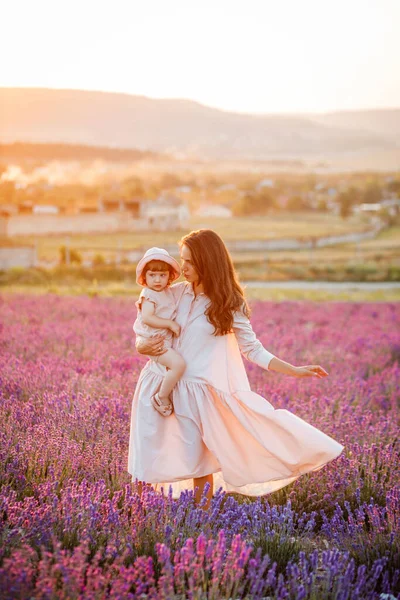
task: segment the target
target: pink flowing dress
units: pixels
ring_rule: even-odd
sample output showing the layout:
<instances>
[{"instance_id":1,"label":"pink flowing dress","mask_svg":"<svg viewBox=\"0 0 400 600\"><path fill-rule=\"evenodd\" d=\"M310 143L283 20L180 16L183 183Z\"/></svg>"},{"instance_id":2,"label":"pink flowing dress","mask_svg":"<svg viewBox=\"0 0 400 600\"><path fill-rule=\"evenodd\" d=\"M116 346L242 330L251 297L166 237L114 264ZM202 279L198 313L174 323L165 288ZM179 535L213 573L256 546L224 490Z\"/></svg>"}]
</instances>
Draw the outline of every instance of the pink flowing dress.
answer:
<instances>
[{"instance_id":1,"label":"pink flowing dress","mask_svg":"<svg viewBox=\"0 0 400 600\"><path fill-rule=\"evenodd\" d=\"M318 470L341 454L344 446L310 424L285 409L276 409L264 398L251 390L241 355L266 370L274 355L264 348L256 336L247 317L241 311L234 315L233 333L221 336L213 336L214 328L204 315L210 299L204 294L195 295L191 284L183 282L171 286L177 303L176 321L181 325L181 335L174 339L173 346L188 363L185 372L173 391L174 414L164 418L151 405L151 397L159 388L166 369L153 360L149 360L139 376L132 403L128 461L128 471L133 478L150 483L167 495L171 485L173 498L178 498L182 490L193 489L193 478L213 474L214 488L251 496L265 495L286 486L305 473Z\"/></svg>"}]
</instances>

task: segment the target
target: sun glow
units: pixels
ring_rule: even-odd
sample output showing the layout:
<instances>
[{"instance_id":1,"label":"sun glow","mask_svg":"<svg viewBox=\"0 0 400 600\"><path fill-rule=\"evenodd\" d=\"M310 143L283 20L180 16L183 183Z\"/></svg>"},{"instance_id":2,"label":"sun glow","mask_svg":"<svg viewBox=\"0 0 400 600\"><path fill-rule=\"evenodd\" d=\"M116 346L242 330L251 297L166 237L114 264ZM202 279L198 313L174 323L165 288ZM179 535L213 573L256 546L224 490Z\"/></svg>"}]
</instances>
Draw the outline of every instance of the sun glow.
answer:
<instances>
[{"instance_id":1,"label":"sun glow","mask_svg":"<svg viewBox=\"0 0 400 600\"><path fill-rule=\"evenodd\" d=\"M190 98L208 105L241 112L305 112L400 105L400 80L395 74L400 72L400 39L394 26L400 22L400 3L396 0L343 0L321 2L317 0L280 0L217 1L157 0L116 0L112 3L72 0L65 2L15 0L2 9L6 16L0 42L0 54L7 57L0 72L0 86L65 88L115 91L154 97Z\"/></svg>"}]
</instances>

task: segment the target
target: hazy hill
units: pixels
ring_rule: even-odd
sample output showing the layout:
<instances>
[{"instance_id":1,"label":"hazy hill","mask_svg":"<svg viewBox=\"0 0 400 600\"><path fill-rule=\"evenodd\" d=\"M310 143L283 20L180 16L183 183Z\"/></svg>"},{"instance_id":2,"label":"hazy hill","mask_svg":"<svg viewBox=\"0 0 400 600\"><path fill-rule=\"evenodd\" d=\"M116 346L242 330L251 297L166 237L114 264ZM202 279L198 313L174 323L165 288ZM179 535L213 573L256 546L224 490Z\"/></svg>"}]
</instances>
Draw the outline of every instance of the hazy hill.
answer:
<instances>
[{"instance_id":1,"label":"hazy hill","mask_svg":"<svg viewBox=\"0 0 400 600\"><path fill-rule=\"evenodd\" d=\"M328 114L279 116L275 115L245 115L214 109L189 100L154 99L124 94L71 90L59 90L36 88L0 88L0 142L4 143L17 141L83 144L179 153L183 155L220 159L242 158L247 159L268 159L272 157L326 157L346 154L353 155L400 149L400 109L368 111L342 112Z\"/></svg>"},{"instance_id":2,"label":"hazy hill","mask_svg":"<svg viewBox=\"0 0 400 600\"><path fill-rule=\"evenodd\" d=\"M329 113L322 115L314 115L314 120L325 125L351 130L358 129L384 136L394 140L400 145L400 109L377 109L375 110L353 111L342 111L335 113Z\"/></svg>"}]
</instances>

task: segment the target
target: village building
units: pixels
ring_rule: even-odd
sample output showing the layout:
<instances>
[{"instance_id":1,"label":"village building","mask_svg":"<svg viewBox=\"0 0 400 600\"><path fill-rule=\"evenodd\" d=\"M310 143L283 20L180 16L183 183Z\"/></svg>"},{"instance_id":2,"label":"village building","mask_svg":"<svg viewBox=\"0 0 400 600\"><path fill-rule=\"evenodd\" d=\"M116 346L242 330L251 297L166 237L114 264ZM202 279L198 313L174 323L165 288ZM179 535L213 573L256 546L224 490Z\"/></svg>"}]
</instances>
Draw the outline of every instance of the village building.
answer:
<instances>
[{"instance_id":1,"label":"village building","mask_svg":"<svg viewBox=\"0 0 400 600\"><path fill-rule=\"evenodd\" d=\"M59 214L62 212L58 206L48 205L34 205L32 211L33 214Z\"/></svg>"},{"instance_id":2,"label":"village building","mask_svg":"<svg viewBox=\"0 0 400 600\"><path fill-rule=\"evenodd\" d=\"M192 186L187 185L183 185L175 188L175 192L178 193L188 194L189 193L192 191Z\"/></svg>"},{"instance_id":3,"label":"village building","mask_svg":"<svg viewBox=\"0 0 400 600\"><path fill-rule=\"evenodd\" d=\"M37 262L37 249L36 245L31 245L17 246L7 242L3 243L0 239L0 270L4 270L14 268L27 268L36 266Z\"/></svg>"},{"instance_id":4,"label":"village building","mask_svg":"<svg viewBox=\"0 0 400 600\"><path fill-rule=\"evenodd\" d=\"M155 200L133 199L125 200L117 198L107 199L100 198L96 206L85 206L79 207L72 213L68 213L56 206L42 206L27 202L16 205L12 210L6 209L0 210L0 234L9 237L24 235L74 234L146 231L156 231L179 230L186 228L190 214L187 203L173 196L162 195Z\"/></svg>"},{"instance_id":5,"label":"village building","mask_svg":"<svg viewBox=\"0 0 400 600\"><path fill-rule=\"evenodd\" d=\"M213 204L209 204L203 205L196 211L196 216L205 217L227 218L231 218L233 215L232 210L228 207L223 205Z\"/></svg>"},{"instance_id":6,"label":"village building","mask_svg":"<svg viewBox=\"0 0 400 600\"><path fill-rule=\"evenodd\" d=\"M379 213L385 210L392 216L400 215L400 198L395 197L383 198L379 203L363 203L353 207L353 213L375 214Z\"/></svg>"},{"instance_id":7,"label":"village building","mask_svg":"<svg viewBox=\"0 0 400 600\"><path fill-rule=\"evenodd\" d=\"M187 203L174 196L169 194L167 195L161 194L156 200L144 203L141 207L142 213L148 224L148 229L156 231L178 230L187 228L190 213Z\"/></svg>"},{"instance_id":8,"label":"village building","mask_svg":"<svg viewBox=\"0 0 400 600\"><path fill-rule=\"evenodd\" d=\"M227 184L223 184L217 187L216 191L219 193L229 191L235 191L237 188L235 184L229 183L225 183Z\"/></svg>"},{"instance_id":9,"label":"village building","mask_svg":"<svg viewBox=\"0 0 400 600\"><path fill-rule=\"evenodd\" d=\"M264 188L273 188L275 184L274 180L272 179L266 178L262 180L256 185L256 188L258 191Z\"/></svg>"}]
</instances>

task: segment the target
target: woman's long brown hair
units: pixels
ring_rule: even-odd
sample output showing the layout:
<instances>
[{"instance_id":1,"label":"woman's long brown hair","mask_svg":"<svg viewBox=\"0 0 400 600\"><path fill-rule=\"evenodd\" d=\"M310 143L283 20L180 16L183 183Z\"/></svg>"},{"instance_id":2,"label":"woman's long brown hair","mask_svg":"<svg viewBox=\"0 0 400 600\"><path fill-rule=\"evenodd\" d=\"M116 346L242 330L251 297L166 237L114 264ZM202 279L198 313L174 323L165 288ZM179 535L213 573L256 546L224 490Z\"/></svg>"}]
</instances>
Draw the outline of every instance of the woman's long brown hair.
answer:
<instances>
[{"instance_id":1,"label":"woman's long brown hair","mask_svg":"<svg viewBox=\"0 0 400 600\"><path fill-rule=\"evenodd\" d=\"M190 249L193 265L199 277L199 283L203 284L205 294L210 298L211 302L205 313L209 321L215 328L214 335L224 335L232 331L234 312L240 310L249 318L250 310L244 295L244 292L238 280L231 257L223 241L217 233L208 229L201 229L192 232L182 238L179 242L180 246L185 245Z\"/></svg>"}]
</instances>

